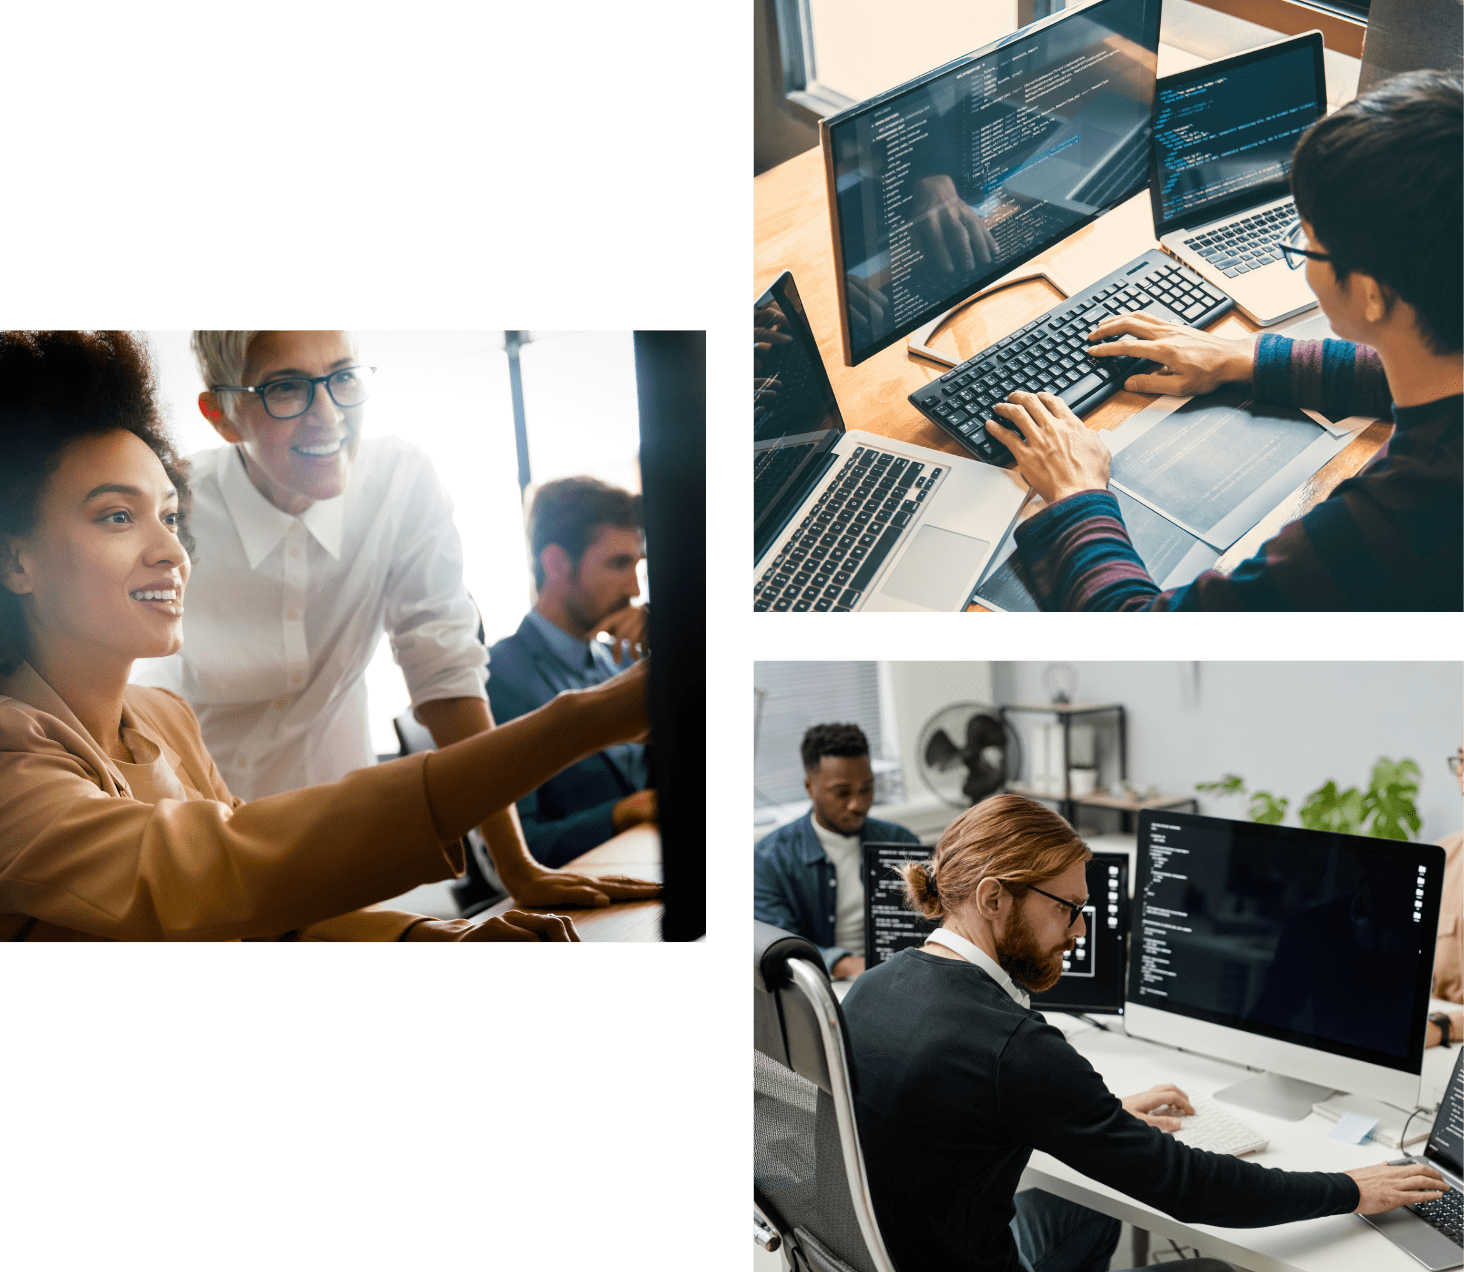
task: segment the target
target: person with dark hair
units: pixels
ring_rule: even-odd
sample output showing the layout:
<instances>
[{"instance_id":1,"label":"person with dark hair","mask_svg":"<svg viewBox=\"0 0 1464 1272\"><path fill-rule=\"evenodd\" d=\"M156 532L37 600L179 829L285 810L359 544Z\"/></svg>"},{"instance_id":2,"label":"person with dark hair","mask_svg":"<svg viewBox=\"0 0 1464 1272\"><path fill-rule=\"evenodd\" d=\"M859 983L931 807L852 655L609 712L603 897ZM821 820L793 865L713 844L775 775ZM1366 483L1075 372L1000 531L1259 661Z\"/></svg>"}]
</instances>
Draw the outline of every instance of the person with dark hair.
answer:
<instances>
[{"instance_id":1,"label":"person with dark hair","mask_svg":"<svg viewBox=\"0 0 1464 1272\"><path fill-rule=\"evenodd\" d=\"M515 632L489 648L490 674L487 689L495 719L506 722L542 705L563 689L601 683L648 652L648 608L630 604L640 594L636 570L643 557L641 497L590 477L574 477L546 483L536 494L529 515L529 534L538 598ZM607 749L580 762L522 798L517 814L530 852L542 865L560 866L632 826L656 822L657 810L647 749L637 743Z\"/></svg>"},{"instance_id":2,"label":"person with dark hair","mask_svg":"<svg viewBox=\"0 0 1464 1272\"><path fill-rule=\"evenodd\" d=\"M463 583L461 546L449 498L425 452L396 436L363 436L376 370L361 357L355 334L342 331L194 331L190 342L203 387L197 404L224 444L191 456L194 496L191 524L201 552L190 590L189 641L175 656L138 664L135 681L180 694L195 711L207 746L240 796L251 799L330 781L377 762L368 724L367 669L384 634L402 671L413 715L440 748L491 728L478 612ZM659 885L617 877L598 879L548 870L530 856L512 809L503 809L479 828L503 886L524 906L591 906L655 895Z\"/></svg>"},{"instance_id":3,"label":"person with dark hair","mask_svg":"<svg viewBox=\"0 0 1464 1272\"><path fill-rule=\"evenodd\" d=\"M867 816L874 801L874 779L866 736L856 724L819 724L807 730L800 746L805 788L813 805L804 816L775 830L755 845L754 874L754 918L803 936L818 946L832 977L855 977L865 969L862 847L865 842L919 843L918 838L902 826Z\"/></svg>"},{"instance_id":4,"label":"person with dark hair","mask_svg":"<svg viewBox=\"0 0 1464 1272\"><path fill-rule=\"evenodd\" d=\"M890 1255L900 1268L968 1269L972 1272L1106 1272L1119 1236L1120 1222L1037 1189L1016 1192L1032 1152L1045 1151L1090 1177L1188 1223L1254 1227L1348 1212L1371 1214L1441 1196L1448 1186L1431 1167L1379 1165L1337 1174L1282 1171L1186 1146L1169 1135L1194 1108L1185 1092L1169 1083L1120 1100L1090 1065L1030 1004L1030 994L1050 989L1061 976L1063 953L1085 934L1087 847L1067 822L1037 802L1003 792L973 807L946 829L929 860L904 867L906 904L940 926L920 948L905 949L859 978L842 1003L854 1072L856 1112L876 1215ZM1229 1265L1203 1258L1184 1265L1195 1272L1223 1272Z\"/></svg>"},{"instance_id":5,"label":"person with dark hair","mask_svg":"<svg viewBox=\"0 0 1464 1272\"><path fill-rule=\"evenodd\" d=\"M1421 71L1395 77L1313 124L1299 141L1289 175L1306 246L1286 245L1287 256L1305 259L1307 279L1339 340L1295 341L1274 334L1233 341L1138 314L1107 318L1091 334L1093 356L1142 356L1163 367L1125 382L1131 391L1178 395L1205 394L1226 383L1248 383L1257 399L1315 409L1332 419L1392 413L1394 433L1372 462L1226 576L1209 570L1184 587L1161 593L1135 552L1108 484L1110 455L1104 443L1051 394L1016 393L993 409L1023 436L997 424L990 430L1012 450L1018 470L1047 505L1016 530L1019 565L1042 609L1459 610L1464 607L1464 504L1461 450L1461 309L1464 305L1461 82L1445 72Z\"/></svg>"},{"instance_id":6,"label":"person with dark hair","mask_svg":"<svg viewBox=\"0 0 1464 1272\"><path fill-rule=\"evenodd\" d=\"M375 904L463 870L460 836L556 771L593 751L642 735L647 725L644 670L637 668L610 683L562 695L533 715L431 752L349 773L338 781L245 801L231 793L185 700L168 690L128 683L134 661L172 655L182 646L184 602L191 576L187 480L159 423L146 346L124 333L53 332L0 334L0 936L0 940L304 939L309 940L574 940L573 926L557 916L514 911L479 925L381 909Z\"/></svg>"}]
</instances>

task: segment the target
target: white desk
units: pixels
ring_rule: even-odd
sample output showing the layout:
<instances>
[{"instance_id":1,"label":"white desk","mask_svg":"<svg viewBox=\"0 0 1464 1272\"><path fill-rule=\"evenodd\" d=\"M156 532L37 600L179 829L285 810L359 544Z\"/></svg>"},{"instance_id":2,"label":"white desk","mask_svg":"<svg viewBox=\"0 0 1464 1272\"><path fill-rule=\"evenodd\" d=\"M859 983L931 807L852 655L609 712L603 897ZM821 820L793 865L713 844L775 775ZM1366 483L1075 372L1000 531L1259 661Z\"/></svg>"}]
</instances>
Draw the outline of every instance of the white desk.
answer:
<instances>
[{"instance_id":1,"label":"white desk","mask_svg":"<svg viewBox=\"0 0 1464 1272\"><path fill-rule=\"evenodd\" d=\"M1263 1228L1222 1228L1182 1223L1084 1175L1043 1152L1033 1154L1020 1187L1038 1187L1214 1257L1231 1261L1250 1272L1417 1272L1419 1264L1353 1215L1334 1216ZM1189 1094L1210 1094L1245 1075L1245 1069L1110 1032L1079 1026L1068 1034L1070 1042L1094 1065L1112 1091L1123 1097L1171 1081ZM1389 1160L1399 1152L1371 1142L1356 1147L1326 1138L1334 1124L1313 1113L1300 1122L1288 1122L1236 1107L1235 1114L1270 1139L1268 1148L1243 1160L1281 1169L1343 1171ZM1446 1081L1458 1052L1436 1048L1425 1052L1423 1090ZM1067 1027L1068 1021L1053 1013L1052 1022Z\"/></svg>"}]
</instances>

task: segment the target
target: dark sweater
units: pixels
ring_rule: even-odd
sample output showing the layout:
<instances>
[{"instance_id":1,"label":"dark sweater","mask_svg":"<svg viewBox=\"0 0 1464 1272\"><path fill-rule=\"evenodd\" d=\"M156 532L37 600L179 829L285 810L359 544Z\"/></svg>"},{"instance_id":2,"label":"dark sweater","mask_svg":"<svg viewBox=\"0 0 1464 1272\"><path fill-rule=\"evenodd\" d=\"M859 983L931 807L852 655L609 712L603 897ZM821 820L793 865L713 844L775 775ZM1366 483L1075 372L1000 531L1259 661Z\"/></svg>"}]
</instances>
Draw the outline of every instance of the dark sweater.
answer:
<instances>
[{"instance_id":1,"label":"dark sweater","mask_svg":"<svg viewBox=\"0 0 1464 1272\"><path fill-rule=\"evenodd\" d=\"M858 977L843 1004L853 1056L859 1126L878 1220L891 1255L902 1272L1019 1272L1020 1262L1009 1227L1018 1180L1033 1150L1045 1151L1085 1174L1186 1222L1253 1227L1354 1211L1360 1199L1356 1184L1344 1174L1286 1172L1187 1147L1128 1113L1087 1061L1038 1012L1020 1007L976 965L908 949Z\"/></svg>"},{"instance_id":2,"label":"dark sweater","mask_svg":"<svg viewBox=\"0 0 1464 1272\"><path fill-rule=\"evenodd\" d=\"M1283 529L1228 576L1208 570L1188 585L1162 593L1134 551L1114 497L1106 491L1086 491L1058 501L1016 529L1020 568L1030 590L1043 610L1459 610L1464 601L1464 500L1461 493L1461 397L1455 396L1415 407L1391 407L1396 427L1389 442L1360 474L1339 484L1329 497ZM1299 342L1265 334L1258 340L1254 369L1255 398L1317 409L1332 419L1386 413L1390 396L1380 360L1372 350L1343 341Z\"/></svg>"}]
</instances>

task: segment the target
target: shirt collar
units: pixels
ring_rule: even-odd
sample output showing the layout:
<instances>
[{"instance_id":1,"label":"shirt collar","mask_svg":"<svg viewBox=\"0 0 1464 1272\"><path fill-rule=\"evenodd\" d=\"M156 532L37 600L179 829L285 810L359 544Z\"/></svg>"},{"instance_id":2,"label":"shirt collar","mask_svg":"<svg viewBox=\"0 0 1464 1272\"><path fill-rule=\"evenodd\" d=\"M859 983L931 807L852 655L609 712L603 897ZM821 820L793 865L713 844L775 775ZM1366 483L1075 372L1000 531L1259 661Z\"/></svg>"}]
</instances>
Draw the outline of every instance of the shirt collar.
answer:
<instances>
[{"instance_id":1,"label":"shirt collar","mask_svg":"<svg viewBox=\"0 0 1464 1272\"><path fill-rule=\"evenodd\" d=\"M998 963L972 942L947 928L942 927L926 936L926 942L942 945L958 954L984 971L1021 1007L1030 1008L1030 996L1019 987Z\"/></svg>"},{"instance_id":2,"label":"shirt collar","mask_svg":"<svg viewBox=\"0 0 1464 1272\"><path fill-rule=\"evenodd\" d=\"M281 541L296 518L271 504L249 478L238 447L234 446L222 467L218 480L222 499L238 533L251 569L256 569ZM335 498L314 503L298 518L317 541L336 560L340 560L345 494Z\"/></svg>"},{"instance_id":3,"label":"shirt collar","mask_svg":"<svg viewBox=\"0 0 1464 1272\"><path fill-rule=\"evenodd\" d=\"M567 633L534 610L530 610L526 617L534 626L556 658L577 675L581 675L588 669L587 658L590 654L589 643L580 640Z\"/></svg>"}]
</instances>

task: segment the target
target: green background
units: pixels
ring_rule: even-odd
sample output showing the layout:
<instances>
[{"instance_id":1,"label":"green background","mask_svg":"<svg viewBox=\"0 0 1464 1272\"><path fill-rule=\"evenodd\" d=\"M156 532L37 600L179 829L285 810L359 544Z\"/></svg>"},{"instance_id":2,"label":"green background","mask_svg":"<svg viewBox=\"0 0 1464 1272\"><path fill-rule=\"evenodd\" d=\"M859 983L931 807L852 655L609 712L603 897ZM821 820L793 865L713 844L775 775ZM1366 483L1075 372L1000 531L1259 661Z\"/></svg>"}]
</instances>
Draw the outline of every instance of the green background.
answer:
<instances>
[{"instance_id":1,"label":"green background","mask_svg":"<svg viewBox=\"0 0 1464 1272\"><path fill-rule=\"evenodd\" d=\"M709 945L571 948L14 946L0 954L0 1267L34 1269L393 1268L454 1265L514 1268L714 1269L747 1267L747 1043L744 953L748 860L713 848ZM0 49L5 154L0 303L7 326L710 327L713 433L731 426L732 328L744 332L748 226L747 13L740 5L572 2L549 4L79 4L9 8ZM744 720L747 650L713 689L712 822L745 849L745 734L726 725L733 696ZM742 493L714 484L714 506L745 518Z\"/></svg>"}]
</instances>

